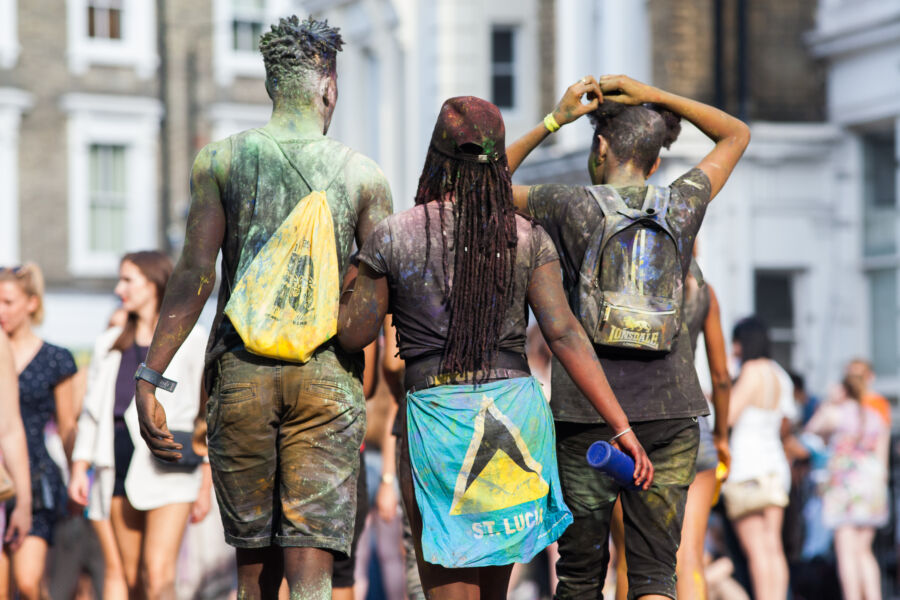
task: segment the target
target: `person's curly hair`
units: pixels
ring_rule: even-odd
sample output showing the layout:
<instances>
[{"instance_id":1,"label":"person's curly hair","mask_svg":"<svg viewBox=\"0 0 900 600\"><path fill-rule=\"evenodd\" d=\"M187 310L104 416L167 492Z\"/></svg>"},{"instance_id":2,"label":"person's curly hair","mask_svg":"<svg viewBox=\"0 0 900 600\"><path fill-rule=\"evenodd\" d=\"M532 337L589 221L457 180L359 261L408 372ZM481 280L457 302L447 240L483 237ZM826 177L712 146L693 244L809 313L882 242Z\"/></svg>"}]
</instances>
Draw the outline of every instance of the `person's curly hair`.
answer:
<instances>
[{"instance_id":1,"label":"person's curly hair","mask_svg":"<svg viewBox=\"0 0 900 600\"><path fill-rule=\"evenodd\" d=\"M595 110L588 114L595 131L593 144L598 144L597 135L602 135L607 141L615 157L624 162L632 162L643 170L645 174L649 172L656 160L662 147L669 148L677 138L681 130L680 119L675 113L658 105L646 104L634 106L606 100Z\"/></svg>"},{"instance_id":2,"label":"person's curly hair","mask_svg":"<svg viewBox=\"0 0 900 600\"><path fill-rule=\"evenodd\" d=\"M336 68L336 58L344 43L338 28L328 26L327 20L319 21L309 17L301 22L295 14L287 18L281 18L278 24L271 26L271 30L260 37L259 49L263 57L267 78L275 80L281 80L312 71L324 76L333 73Z\"/></svg>"}]
</instances>

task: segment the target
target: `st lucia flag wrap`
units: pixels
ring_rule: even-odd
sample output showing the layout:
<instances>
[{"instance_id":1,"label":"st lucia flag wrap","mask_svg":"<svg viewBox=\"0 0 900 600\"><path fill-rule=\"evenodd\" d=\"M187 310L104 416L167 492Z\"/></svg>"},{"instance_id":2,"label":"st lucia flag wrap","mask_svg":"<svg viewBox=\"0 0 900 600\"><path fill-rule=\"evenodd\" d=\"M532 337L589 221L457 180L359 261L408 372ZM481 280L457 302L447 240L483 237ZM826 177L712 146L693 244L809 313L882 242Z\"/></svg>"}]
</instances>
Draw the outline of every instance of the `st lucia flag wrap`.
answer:
<instances>
[{"instance_id":1,"label":"st lucia flag wrap","mask_svg":"<svg viewBox=\"0 0 900 600\"><path fill-rule=\"evenodd\" d=\"M426 562L452 568L490 566L530 561L532 557L558 538L573 519L562 498L557 465L552 414L536 380L529 376L477 385L445 385L407 394L408 444L416 498L423 520L422 547Z\"/></svg>"}]
</instances>

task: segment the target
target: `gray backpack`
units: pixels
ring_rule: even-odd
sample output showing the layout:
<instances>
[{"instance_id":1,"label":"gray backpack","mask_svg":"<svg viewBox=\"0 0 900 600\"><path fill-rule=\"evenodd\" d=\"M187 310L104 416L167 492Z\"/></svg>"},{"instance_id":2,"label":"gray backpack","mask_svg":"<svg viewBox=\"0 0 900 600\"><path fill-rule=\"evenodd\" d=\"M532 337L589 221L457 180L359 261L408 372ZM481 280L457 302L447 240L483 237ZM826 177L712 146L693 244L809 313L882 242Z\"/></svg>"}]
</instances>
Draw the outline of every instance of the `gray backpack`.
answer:
<instances>
[{"instance_id":1,"label":"gray backpack","mask_svg":"<svg viewBox=\"0 0 900 600\"><path fill-rule=\"evenodd\" d=\"M666 187L648 186L642 209L630 208L614 188L600 185L587 188L598 204L605 217L603 223L593 231L581 266L578 281L572 293L572 309L592 341L598 345L659 353L670 351L681 326L683 295L682 262L676 239L666 219L670 190Z\"/></svg>"}]
</instances>

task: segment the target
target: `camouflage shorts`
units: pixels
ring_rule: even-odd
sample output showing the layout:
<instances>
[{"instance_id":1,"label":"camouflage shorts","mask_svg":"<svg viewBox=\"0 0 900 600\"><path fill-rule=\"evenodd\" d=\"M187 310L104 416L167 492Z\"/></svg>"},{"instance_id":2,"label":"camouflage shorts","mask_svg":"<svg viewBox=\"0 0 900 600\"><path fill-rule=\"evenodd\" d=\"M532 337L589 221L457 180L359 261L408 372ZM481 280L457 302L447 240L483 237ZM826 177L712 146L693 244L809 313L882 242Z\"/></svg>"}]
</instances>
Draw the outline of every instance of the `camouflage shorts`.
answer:
<instances>
[{"instance_id":1,"label":"camouflage shorts","mask_svg":"<svg viewBox=\"0 0 900 600\"><path fill-rule=\"evenodd\" d=\"M267 359L240 350L226 353L217 360L215 385L208 404L207 415L210 464L227 543L242 549L272 546L315 547L349 555L354 526L360 449L365 431L365 410L361 381L348 361L339 359L333 352L320 352L304 365Z\"/></svg>"},{"instance_id":2,"label":"camouflage shorts","mask_svg":"<svg viewBox=\"0 0 900 600\"><path fill-rule=\"evenodd\" d=\"M629 599L654 594L675 598L675 580L676 554L679 545L687 490L694 477L699 434L697 421L693 418L631 423L633 429L655 467L654 481L648 491L635 491L621 488L613 479L588 466L585 456L590 443L602 439L609 439L613 433L607 425L557 422L557 456L565 500L574 517L574 522L559 539L560 558L557 564L558 585L555 596L561 600L589 598L601 598L609 557L608 540L613 507L617 498L621 499L624 516L625 550L628 565Z\"/></svg>"}]
</instances>

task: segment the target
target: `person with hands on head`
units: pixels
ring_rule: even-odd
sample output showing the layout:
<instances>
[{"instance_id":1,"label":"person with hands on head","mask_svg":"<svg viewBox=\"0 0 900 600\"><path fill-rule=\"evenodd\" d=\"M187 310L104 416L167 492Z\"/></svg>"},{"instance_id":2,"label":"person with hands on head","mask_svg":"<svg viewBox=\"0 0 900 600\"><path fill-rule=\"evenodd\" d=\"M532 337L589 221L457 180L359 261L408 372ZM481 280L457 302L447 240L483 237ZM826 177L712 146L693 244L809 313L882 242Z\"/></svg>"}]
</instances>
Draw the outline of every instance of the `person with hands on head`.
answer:
<instances>
[{"instance_id":1,"label":"person with hands on head","mask_svg":"<svg viewBox=\"0 0 900 600\"><path fill-rule=\"evenodd\" d=\"M354 242L360 248L376 224L391 212L391 193L386 178L373 161L326 136L337 101L337 55L344 43L339 32L325 21L284 17L260 38L259 45L266 71L266 89L274 104L268 124L206 145L196 157L191 176L191 203L183 252L175 267L161 308L161 316L135 391L142 437L156 457L177 462L182 450L168 429L165 412L155 397L156 386L169 384L160 376L196 322L214 286L217 254L222 250L221 284L206 362L207 412L209 459L227 542L236 548L239 598L275 598L283 577L287 578L290 594L313 600L330 599L333 556L349 554L356 509L356 483L365 425L361 356L347 354L333 339L342 277L348 270ZM292 337L284 347L266 348L263 334Z\"/></svg>"},{"instance_id":2,"label":"person with hands on head","mask_svg":"<svg viewBox=\"0 0 900 600\"><path fill-rule=\"evenodd\" d=\"M660 281L659 273L671 273L674 280L665 282L674 292L675 317L690 263L692 247L708 204L723 186L749 141L749 129L740 121L713 107L657 89L622 75L606 75L597 80L587 76L568 88L556 110L508 149L510 168L514 171L541 140L579 115L589 114L594 127L587 167L593 187L562 185L513 186L515 208L535 218L550 235L559 253L564 287L577 313L585 300L583 263L595 256L607 257L588 247L607 222L600 197L616 197L630 216L640 212L649 200L666 197L667 209L629 217L638 226L621 232L632 235L630 248L646 251L634 245L643 232L656 237L667 250L674 241L674 252L647 256L647 264L655 263L655 269L618 270L599 262L599 273L626 286ZM564 370L553 367L551 404L557 428L558 457L564 494L574 512L575 524L560 537L557 596L562 599L599 595L605 578L608 559L605 542L609 533L610 517L617 494L623 504L630 595L637 598L676 598L675 567L687 489L693 478L698 439L697 417L709 412L694 367L685 323L666 333L673 336L667 351L641 351L598 342L593 344L611 386L656 469L657 479L648 491L636 492L620 488L610 479L590 469L583 458L591 442L612 437L613 431L599 420L585 397ZM659 167L659 150L675 141L681 117L690 121L717 144L697 166L665 188L647 187L647 180ZM631 320L632 337L639 340L650 324L641 318ZM639 224L651 218L666 225L665 237ZM599 544L603 553L598 561L591 550ZM586 298L595 302L603 297L591 295Z\"/></svg>"},{"instance_id":3,"label":"person with hands on head","mask_svg":"<svg viewBox=\"0 0 900 600\"><path fill-rule=\"evenodd\" d=\"M31 484L25 429L20 415L18 389L16 373L11 347L5 332L0 328L0 416L0 457L12 480L15 492L16 506L9 516L4 529L0 527L1 543L7 545L13 553L19 548L31 528L32 515Z\"/></svg>"},{"instance_id":4,"label":"person with hands on head","mask_svg":"<svg viewBox=\"0 0 900 600\"><path fill-rule=\"evenodd\" d=\"M382 221L361 250L358 276L344 285L337 338L347 351L358 351L376 337L388 311L399 334L400 357L405 361L406 412L402 416L399 476L403 501L409 515L423 587L428 598L465 598L477 593L483 598L505 598L512 562L527 561L559 536L572 517L559 496L551 414L524 357L528 304L535 315L548 344L596 410L619 436L615 443L635 460L634 482L646 490L653 482L654 470L610 388L588 340L566 303L557 256L549 236L539 227L514 212L505 150L505 134L501 114L494 105L475 97L457 97L445 101L437 121L418 188L415 207Z\"/></svg>"}]
</instances>

